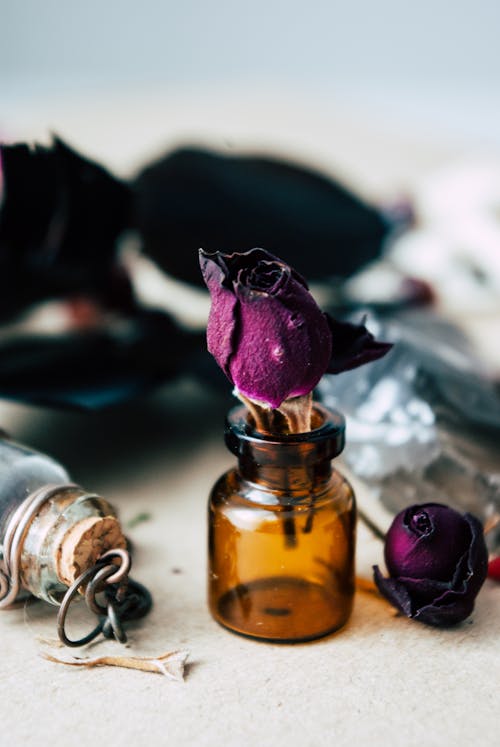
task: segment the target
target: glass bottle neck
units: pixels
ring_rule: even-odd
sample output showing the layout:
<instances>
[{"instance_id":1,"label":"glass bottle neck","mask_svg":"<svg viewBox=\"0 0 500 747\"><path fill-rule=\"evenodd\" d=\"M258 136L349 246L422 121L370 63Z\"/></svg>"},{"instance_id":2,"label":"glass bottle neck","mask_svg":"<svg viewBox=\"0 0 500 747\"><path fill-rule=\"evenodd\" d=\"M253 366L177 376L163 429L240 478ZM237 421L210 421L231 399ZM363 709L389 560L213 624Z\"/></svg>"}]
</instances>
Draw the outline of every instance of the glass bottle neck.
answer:
<instances>
[{"instance_id":1,"label":"glass bottle neck","mask_svg":"<svg viewBox=\"0 0 500 747\"><path fill-rule=\"evenodd\" d=\"M265 489L283 491L293 494L309 493L319 489L330 480L332 472L332 465L329 459L311 462L307 460L296 459L287 464L270 460L266 463L258 463L251 454L241 455L238 461L239 473L243 479L256 484Z\"/></svg>"},{"instance_id":2,"label":"glass bottle neck","mask_svg":"<svg viewBox=\"0 0 500 747\"><path fill-rule=\"evenodd\" d=\"M247 419L247 408L236 408L229 413L226 428L226 445L238 458L239 471L242 478L266 489L282 491L293 494L309 493L319 488L328 481L332 473L331 460L341 452L344 444L345 419L338 413L333 413L318 405L315 409L321 423L320 427L306 433L277 436L264 435L253 430Z\"/></svg>"}]
</instances>

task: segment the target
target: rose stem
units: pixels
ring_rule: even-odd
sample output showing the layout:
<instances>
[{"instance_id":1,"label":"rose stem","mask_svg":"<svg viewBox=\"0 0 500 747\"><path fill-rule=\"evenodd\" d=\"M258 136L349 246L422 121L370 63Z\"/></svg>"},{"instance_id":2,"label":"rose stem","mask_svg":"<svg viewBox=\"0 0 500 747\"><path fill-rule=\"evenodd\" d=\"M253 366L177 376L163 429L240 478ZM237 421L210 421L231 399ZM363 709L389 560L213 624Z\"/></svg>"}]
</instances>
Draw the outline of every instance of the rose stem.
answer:
<instances>
[{"instance_id":1,"label":"rose stem","mask_svg":"<svg viewBox=\"0 0 500 747\"><path fill-rule=\"evenodd\" d=\"M292 517L288 517L284 516L282 520L285 539L285 546L289 548L293 548L297 546L297 536L296 532L295 519ZM289 490L288 475L286 478L286 484L285 488L288 494Z\"/></svg>"},{"instance_id":2,"label":"rose stem","mask_svg":"<svg viewBox=\"0 0 500 747\"><path fill-rule=\"evenodd\" d=\"M283 402L277 410L271 410L271 414L269 421L272 431L289 434L309 432L311 429L312 407L312 393L288 399ZM291 517L283 518L283 528L285 535L285 540L286 546L292 548L297 546L297 536L295 519ZM313 516L312 509L313 500L311 504L310 512L307 517L306 524L304 528L304 532L310 532L312 528L312 520Z\"/></svg>"},{"instance_id":3,"label":"rose stem","mask_svg":"<svg viewBox=\"0 0 500 747\"><path fill-rule=\"evenodd\" d=\"M375 537L379 539L383 542L385 541L385 533L369 518L365 512L358 507L357 511L359 518L372 533Z\"/></svg>"},{"instance_id":4,"label":"rose stem","mask_svg":"<svg viewBox=\"0 0 500 747\"><path fill-rule=\"evenodd\" d=\"M289 434L309 432L311 430L312 408L312 393L284 400L278 409L286 419Z\"/></svg>"},{"instance_id":5,"label":"rose stem","mask_svg":"<svg viewBox=\"0 0 500 747\"><path fill-rule=\"evenodd\" d=\"M298 433L311 431L312 423L312 408L313 406L312 393L309 394L285 400L280 407L280 411L285 415L290 433ZM302 533L307 534L312 531L314 518L314 506L315 502L314 493L311 493L306 521Z\"/></svg>"},{"instance_id":6,"label":"rose stem","mask_svg":"<svg viewBox=\"0 0 500 747\"><path fill-rule=\"evenodd\" d=\"M280 408L280 410L269 408L251 400L239 392L235 388L235 394L245 405L254 421L256 430L266 435L287 435L292 432L300 432L301 428L297 430L292 429L303 425L304 421L301 419L297 409L297 403L293 404L290 410L290 418L287 412ZM281 518L286 548L294 548L297 544L297 536L295 522L293 517L282 516ZM289 484L285 484L285 491L289 492ZM310 414L309 416L309 431L310 429ZM296 398L297 400L306 398Z\"/></svg>"},{"instance_id":7,"label":"rose stem","mask_svg":"<svg viewBox=\"0 0 500 747\"><path fill-rule=\"evenodd\" d=\"M273 435L273 433L282 433L281 429L277 430L275 426L273 430L273 422L272 413L275 413L276 411L259 404L248 398L236 389L235 388L234 393L247 408L254 422L255 429L256 431L265 435Z\"/></svg>"}]
</instances>

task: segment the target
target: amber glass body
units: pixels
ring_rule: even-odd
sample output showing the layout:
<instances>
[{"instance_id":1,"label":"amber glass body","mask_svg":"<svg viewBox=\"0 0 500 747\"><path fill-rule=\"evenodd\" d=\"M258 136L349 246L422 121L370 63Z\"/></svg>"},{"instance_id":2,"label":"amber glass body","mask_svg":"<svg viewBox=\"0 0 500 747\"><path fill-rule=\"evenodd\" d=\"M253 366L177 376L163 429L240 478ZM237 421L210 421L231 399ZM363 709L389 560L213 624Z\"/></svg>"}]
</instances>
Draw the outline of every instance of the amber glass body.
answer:
<instances>
[{"instance_id":1,"label":"amber glass body","mask_svg":"<svg viewBox=\"0 0 500 747\"><path fill-rule=\"evenodd\" d=\"M317 406L315 412L316 428L310 432L277 438L264 436L254 431L248 422L246 408L236 408L229 413L226 429L226 444L238 458L238 466L224 474L214 486L209 501L209 561L208 594L211 613L219 623L237 633L269 641L286 643L311 640L328 634L341 627L349 619L354 595L355 501L352 488L342 475L332 467L331 460L342 451L344 440L344 421L342 416Z\"/></svg>"}]
</instances>

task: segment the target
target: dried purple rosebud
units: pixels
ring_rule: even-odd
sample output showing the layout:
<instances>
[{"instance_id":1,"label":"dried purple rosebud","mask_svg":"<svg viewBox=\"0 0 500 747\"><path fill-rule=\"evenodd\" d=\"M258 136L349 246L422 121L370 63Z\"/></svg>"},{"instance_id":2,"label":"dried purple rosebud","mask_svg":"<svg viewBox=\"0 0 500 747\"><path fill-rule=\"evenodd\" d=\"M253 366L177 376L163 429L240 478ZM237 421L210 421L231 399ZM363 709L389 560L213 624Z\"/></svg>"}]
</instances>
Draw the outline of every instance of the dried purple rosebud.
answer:
<instances>
[{"instance_id":1,"label":"dried purple rosebud","mask_svg":"<svg viewBox=\"0 0 500 747\"><path fill-rule=\"evenodd\" d=\"M286 263L264 250L256 248L241 254L207 253L200 250L200 263L204 279L213 300L207 328L208 349L240 394L251 400L276 409L285 400L309 394L326 371L338 373L382 357L392 345L377 342L364 326L335 321L322 312L309 292L306 281Z\"/></svg>"},{"instance_id":2,"label":"dried purple rosebud","mask_svg":"<svg viewBox=\"0 0 500 747\"><path fill-rule=\"evenodd\" d=\"M254 249L242 254L200 253L200 262L203 276L212 297L212 305L207 328L208 349L239 392L250 399L276 408L286 399L307 394L314 388L327 368L331 355L331 336L326 316L319 308L308 290L306 281L296 272L282 261L262 249Z\"/></svg>"},{"instance_id":3,"label":"dried purple rosebud","mask_svg":"<svg viewBox=\"0 0 500 747\"><path fill-rule=\"evenodd\" d=\"M488 556L481 523L469 513L463 515L444 505L433 503L410 506L396 516L386 536L385 547L385 559L390 578L383 577L378 567L374 567L375 581L381 593L405 615L430 625L443 627L460 623L472 613L475 599L486 577Z\"/></svg>"}]
</instances>

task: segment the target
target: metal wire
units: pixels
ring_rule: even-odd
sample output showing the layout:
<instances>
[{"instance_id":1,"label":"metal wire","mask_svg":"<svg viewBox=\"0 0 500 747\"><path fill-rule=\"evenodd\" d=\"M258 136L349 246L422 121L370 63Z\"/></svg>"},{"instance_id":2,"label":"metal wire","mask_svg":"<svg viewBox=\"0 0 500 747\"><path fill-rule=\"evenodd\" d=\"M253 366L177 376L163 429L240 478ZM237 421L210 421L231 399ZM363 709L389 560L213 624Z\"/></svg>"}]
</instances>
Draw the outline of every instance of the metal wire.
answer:
<instances>
[{"instance_id":1,"label":"metal wire","mask_svg":"<svg viewBox=\"0 0 500 747\"><path fill-rule=\"evenodd\" d=\"M101 633L105 621L102 617L95 628L87 635L77 640L72 640L66 635L65 628L66 619L69 608L80 587L88 581L96 572L96 566L92 566L80 575L67 590L60 607L57 619L57 629L59 638L62 643L70 647L76 647L84 645L90 642ZM99 565L97 571L102 567Z\"/></svg>"},{"instance_id":2,"label":"metal wire","mask_svg":"<svg viewBox=\"0 0 500 747\"><path fill-rule=\"evenodd\" d=\"M66 645L73 647L85 645L102 633L106 637L126 642L126 635L122 626L123 621L138 618L148 613L152 605L151 595L145 587L127 578L132 564L130 555L125 549L117 548L105 552L92 567L83 572L71 585L66 592L61 603L57 619L59 639ZM2 566L0 570L0 610L4 610L14 604L21 590L20 567L24 540L32 522L42 506L56 494L65 491L79 489L75 484L61 485L48 485L33 493L24 500L16 510L7 526L2 552ZM89 609L99 617L99 622L88 634L77 640L70 639L65 632L66 620L69 608L81 588L85 586L85 598ZM100 604L96 598L103 590L105 594L105 604ZM113 561L120 560L118 568Z\"/></svg>"},{"instance_id":3,"label":"metal wire","mask_svg":"<svg viewBox=\"0 0 500 747\"><path fill-rule=\"evenodd\" d=\"M128 552L121 549L114 549L105 553L94 565L79 576L68 589L60 606L57 621L59 638L64 645L75 647L85 645L102 633L107 638L113 638L123 643L128 639L122 625L124 621L138 618L148 614L152 604L152 599L148 589L127 577L132 563ZM68 612L71 604L77 595L81 587L85 587L85 596L87 607L99 617L99 623L86 635L79 639L70 639L65 630ZM104 591L106 604L99 604L96 595ZM121 561L119 569L109 561L117 558Z\"/></svg>"},{"instance_id":4,"label":"metal wire","mask_svg":"<svg viewBox=\"0 0 500 747\"><path fill-rule=\"evenodd\" d=\"M20 578L20 563L23 543L31 523L45 502L49 500L56 494L64 491L77 489L78 485L68 484L63 486L57 485L48 485L29 495L16 510L9 522L5 534L3 549L3 567L0 571L0 609L6 609L14 603L21 589Z\"/></svg>"}]
</instances>

